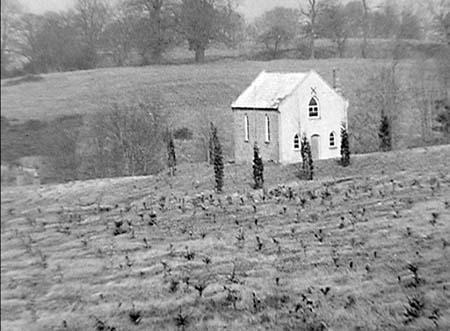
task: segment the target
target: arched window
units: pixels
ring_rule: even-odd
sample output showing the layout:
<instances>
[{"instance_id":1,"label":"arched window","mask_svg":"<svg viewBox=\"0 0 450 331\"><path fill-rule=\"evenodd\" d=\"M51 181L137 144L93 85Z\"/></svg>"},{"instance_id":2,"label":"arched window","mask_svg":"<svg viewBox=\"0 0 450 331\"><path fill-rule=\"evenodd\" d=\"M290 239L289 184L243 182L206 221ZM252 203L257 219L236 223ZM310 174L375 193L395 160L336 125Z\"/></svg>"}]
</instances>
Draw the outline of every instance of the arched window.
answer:
<instances>
[{"instance_id":1,"label":"arched window","mask_svg":"<svg viewBox=\"0 0 450 331\"><path fill-rule=\"evenodd\" d=\"M312 97L309 103L308 111L309 113L309 117L318 117L319 115L319 108L318 101L316 97Z\"/></svg>"},{"instance_id":2,"label":"arched window","mask_svg":"<svg viewBox=\"0 0 450 331\"><path fill-rule=\"evenodd\" d=\"M244 141L248 142L249 140L249 122L248 115L244 115Z\"/></svg>"},{"instance_id":3,"label":"arched window","mask_svg":"<svg viewBox=\"0 0 450 331\"><path fill-rule=\"evenodd\" d=\"M298 134L295 134L294 139L294 150L299 150L300 148L300 139Z\"/></svg>"},{"instance_id":4,"label":"arched window","mask_svg":"<svg viewBox=\"0 0 450 331\"><path fill-rule=\"evenodd\" d=\"M270 142L270 120L268 115L265 115L265 142Z\"/></svg>"},{"instance_id":5,"label":"arched window","mask_svg":"<svg viewBox=\"0 0 450 331\"><path fill-rule=\"evenodd\" d=\"M334 132L331 132L329 136L329 146L332 147L336 147L335 134Z\"/></svg>"}]
</instances>

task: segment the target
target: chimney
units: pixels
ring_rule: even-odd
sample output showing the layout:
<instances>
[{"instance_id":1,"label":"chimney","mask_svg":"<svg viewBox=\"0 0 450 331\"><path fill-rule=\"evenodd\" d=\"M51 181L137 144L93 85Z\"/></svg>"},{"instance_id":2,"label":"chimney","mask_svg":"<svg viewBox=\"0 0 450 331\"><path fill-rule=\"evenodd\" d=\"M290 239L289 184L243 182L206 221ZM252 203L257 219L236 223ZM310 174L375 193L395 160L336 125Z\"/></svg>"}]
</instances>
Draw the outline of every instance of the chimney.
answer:
<instances>
[{"instance_id":1,"label":"chimney","mask_svg":"<svg viewBox=\"0 0 450 331\"><path fill-rule=\"evenodd\" d=\"M333 72L333 89L336 89L336 73L337 69L334 68L332 72Z\"/></svg>"},{"instance_id":2,"label":"chimney","mask_svg":"<svg viewBox=\"0 0 450 331\"><path fill-rule=\"evenodd\" d=\"M334 68L333 71L333 88L338 94L342 95L342 91L339 83L339 79L337 75L337 73L339 69Z\"/></svg>"}]
</instances>

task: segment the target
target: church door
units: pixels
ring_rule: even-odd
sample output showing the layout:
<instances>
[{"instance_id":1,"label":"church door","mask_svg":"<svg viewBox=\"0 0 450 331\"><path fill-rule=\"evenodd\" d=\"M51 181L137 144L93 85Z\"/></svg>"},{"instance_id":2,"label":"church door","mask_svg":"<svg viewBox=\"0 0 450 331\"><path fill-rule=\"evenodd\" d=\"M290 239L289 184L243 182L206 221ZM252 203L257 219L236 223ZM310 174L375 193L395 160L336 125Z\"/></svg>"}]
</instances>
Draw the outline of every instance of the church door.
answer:
<instances>
[{"instance_id":1,"label":"church door","mask_svg":"<svg viewBox=\"0 0 450 331\"><path fill-rule=\"evenodd\" d=\"M319 140L320 142L320 136L318 135L315 135L311 136L311 152L313 160L315 160L319 159L319 149L320 145Z\"/></svg>"}]
</instances>

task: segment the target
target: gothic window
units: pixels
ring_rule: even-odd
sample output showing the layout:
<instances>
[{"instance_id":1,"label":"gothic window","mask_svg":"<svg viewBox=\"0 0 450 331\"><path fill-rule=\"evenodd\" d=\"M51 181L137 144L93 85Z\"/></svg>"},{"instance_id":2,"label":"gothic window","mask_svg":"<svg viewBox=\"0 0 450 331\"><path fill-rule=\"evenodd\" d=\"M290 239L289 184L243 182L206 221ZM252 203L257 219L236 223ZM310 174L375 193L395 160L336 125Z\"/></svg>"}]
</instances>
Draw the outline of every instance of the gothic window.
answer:
<instances>
[{"instance_id":1,"label":"gothic window","mask_svg":"<svg viewBox=\"0 0 450 331\"><path fill-rule=\"evenodd\" d=\"M329 136L329 146L332 147L336 147L335 133L333 132L331 132Z\"/></svg>"},{"instance_id":2,"label":"gothic window","mask_svg":"<svg viewBox=\"0 0 450 331\"><path fill-rule=\"evenodd\" d=\"M308 111L309 115L309 117L318 117L319 115L319 108L318 101L316 97L312 97L309 103Z\"/></svg>"},{"instance_id":3,"label":"gothic window","mask_svg":"<svg viewBox=\"0 0 450 331\"><path fill-rule=\"evenodd\" d=\"M300 139L298 134L295 134L294 139L294 150L299 150L300 148Z\"/></svg>"}]
</instances>

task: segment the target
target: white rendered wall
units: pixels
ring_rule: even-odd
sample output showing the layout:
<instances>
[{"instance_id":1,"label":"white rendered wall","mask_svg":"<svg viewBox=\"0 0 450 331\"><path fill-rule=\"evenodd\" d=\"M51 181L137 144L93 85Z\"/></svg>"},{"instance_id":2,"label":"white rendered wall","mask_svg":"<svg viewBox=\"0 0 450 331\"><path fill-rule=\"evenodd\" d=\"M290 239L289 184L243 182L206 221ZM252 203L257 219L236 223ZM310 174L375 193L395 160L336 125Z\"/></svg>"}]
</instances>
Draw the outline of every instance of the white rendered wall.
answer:
<instances>
[{"instance_id":1,"label":"white rendered wall","mask_svg":"<svg viewBox=\"0 0 450 331\"><path fill-rule=\"evenodd\" d=\"M279 109L281 115L280 120L280 162L286 164L300 162L301 158L300 151L294 151L294 136L297 132L301 137L304 132L310 141L312 135L318 134L320 136L319 151L319 159L326 159L340 157L340 131L342 122L347 123L347 116L346 112L348 105L347 101L339 95L316 73L312 71L305 80L291 95L284 100ZM314 88L319 105L319 118L310 118L308 115L308 105L313 94L311 88ZM330 149L329 142L329 136L332 131L335 133L335 147Z\"/></svg>"}]
</instances>

